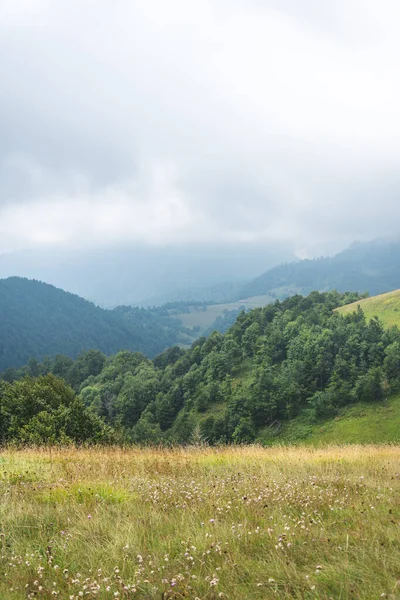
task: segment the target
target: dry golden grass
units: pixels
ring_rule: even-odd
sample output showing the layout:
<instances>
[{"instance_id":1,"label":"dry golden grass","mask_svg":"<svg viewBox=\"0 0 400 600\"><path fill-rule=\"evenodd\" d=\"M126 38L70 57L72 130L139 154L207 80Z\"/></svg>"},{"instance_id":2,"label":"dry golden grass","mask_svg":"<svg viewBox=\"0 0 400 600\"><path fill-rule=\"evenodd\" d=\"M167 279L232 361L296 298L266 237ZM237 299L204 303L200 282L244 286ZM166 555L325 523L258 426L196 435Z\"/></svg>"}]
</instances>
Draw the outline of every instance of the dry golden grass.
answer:
<instances>
[{"instance_id":1,"label":"dry golden grass","mask_svg":"<svg viewBox=\"0 0 400 600\"><path fill-rule=\"evenodd\" d=\"M157 450L151 449L49 449L18 451L6 450L0 454L0 599L67 598L215 599L222 598L237 600L249 598L346 599L400 598L400 448L396 446L350 446L319 449L242 447L238 448Z\"/></svg>"}]
</instances>

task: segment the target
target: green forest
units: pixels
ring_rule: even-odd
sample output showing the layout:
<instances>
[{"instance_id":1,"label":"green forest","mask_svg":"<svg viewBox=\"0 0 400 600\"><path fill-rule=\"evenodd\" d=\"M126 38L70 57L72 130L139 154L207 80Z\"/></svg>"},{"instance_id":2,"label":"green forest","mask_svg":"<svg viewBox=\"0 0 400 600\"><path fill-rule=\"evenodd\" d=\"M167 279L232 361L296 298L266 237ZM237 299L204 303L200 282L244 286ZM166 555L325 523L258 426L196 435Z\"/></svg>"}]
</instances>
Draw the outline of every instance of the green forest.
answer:
<instances>
[{"instance_id":1,"label":"green forest","mask_svg":"<svg viewBox=\"0 0 400 600\"><path fill-rule=\"evenodd\" d=\"M96 349L83 353L75 360L62 355L40 362L32 359L24 368L5 371L0 389L1 443L58 440L77 442L111 440L117 443L166 444L205 442L212 444L253 442L264 428L288 422L301 414L311 421L335 415L340 409L359 401L377 403L400 388L400 330L396 327L385 329L377 318L367 321L361 309L343 315L333 309L358 300L358 293L314 292L307 297L297 296L240 314L225 334L217 332L199 339L187 350L174 346L150 360L140 352L121 351L109 358Z\"/></svg>"},{"instance_id":2,"label":"green forest","mask_svg":"<svg viewBox=\"0 0 400 600\"><path fill-rule=\"evenodd\" d=\"M140 351L148 356L153 357L172 345L193 341L179 320L170 316L167 311L161 308L148 309L122 306L112 310L105 310L75 295L41 282L23 278L13 277L0 280L0 370L25 365L32 356L38 359L62 353L75 359L83 349L97 348L106 354L114 354L122 349Z\"/></svg>"}]
</instances>

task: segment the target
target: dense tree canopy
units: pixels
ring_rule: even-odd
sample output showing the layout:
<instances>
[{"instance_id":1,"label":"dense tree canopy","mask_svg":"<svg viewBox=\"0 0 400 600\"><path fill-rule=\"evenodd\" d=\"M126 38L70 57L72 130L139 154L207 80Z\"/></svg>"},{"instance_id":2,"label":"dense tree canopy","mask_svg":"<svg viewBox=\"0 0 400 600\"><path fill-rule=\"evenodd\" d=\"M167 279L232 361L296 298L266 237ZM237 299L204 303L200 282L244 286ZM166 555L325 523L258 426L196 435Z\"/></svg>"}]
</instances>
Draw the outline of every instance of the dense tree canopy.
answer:
<instances>
[{"instance_id":1,"label":"dense tree canopy","mask_svg":"<svg viewBox=\"0 0 400 600\"><path fill-rule=\"evenodd\" d=\"M121 351L112 358L93 350L83 354L75 361L62 356L43 363L31 361L25 369L2 374L10 383L3 383L3 439L16 436L23 440L34 439L31 429L50 432L53 436L58 431L72 439L82 439L82 432L73 434L59 415L60 408L56 401L49 401L51 417L44 416L41 401L34 400L38 383L40 390L46 380L45 373L51 372L63 378L74 389L66 388L64 404L67 411L71 405L96 419L95 423L110 426L115 436L128 442L151 443L185 443L197 436L211 443L229 442L246 443L253 441L261 429L292 418L306 410L311 420L334 415L340 408L356 401L379 402L391 391L400 388L400 331L396 328L385 330L377 319L367 322L361 310L344 316L334 311L336 307L355 300L356 294L322 293L314 292L307 297L298 296L241 314L225 335L215 332L196 341L189 350L184 351L174 346L151 361L140 353ZM18 402L18 393L26 400ZM96 431L89 436L96 438Z\"/></svg>"},{"instance_id":2,"label":"dense tree canopy","mask_svg":"<svg viewBox=\"0 0 400 600\"><path fill-rule=\"evenodd\" d=\"M138 350L149 356L154 356L170 346L183 342L188 342L188 338L180 321L170 317L165 310L122 307L112 310L104 310L77 296L41 282L14 277L0 280L0 370L19 367L27 363L32 356L41 361L46 355L53 356L59 353L76 358L81 351L95 348L107 354L113 354L124 348L134 351Z\"/></svg>"},{"instance_id":3,"label":"dense tree canopy","mask_svg":"<svg viewBox=\"0 0 400 600\"><path fill-rule=\"evenodd\" d=\"M15 441L29 444L83 442L99 442L110 441L112 437L111 430L105 426L104 422L91 411L87 410L81 400L76 396L71 388L61 379L50 374L34 378L26 377L22 380L11 383L0 382L0 444Z\"/></svg>"}]
</instances>

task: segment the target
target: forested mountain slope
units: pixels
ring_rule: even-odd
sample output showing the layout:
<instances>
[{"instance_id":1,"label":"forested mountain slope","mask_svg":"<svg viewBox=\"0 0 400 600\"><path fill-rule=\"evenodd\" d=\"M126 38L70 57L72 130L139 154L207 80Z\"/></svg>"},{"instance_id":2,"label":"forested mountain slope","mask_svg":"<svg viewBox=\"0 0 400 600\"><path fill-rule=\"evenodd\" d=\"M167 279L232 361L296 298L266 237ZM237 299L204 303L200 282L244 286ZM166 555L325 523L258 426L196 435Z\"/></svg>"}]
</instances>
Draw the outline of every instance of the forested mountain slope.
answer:
<instances>
[{"instance_id":1,"label":"forested mountain slope","mask_svg":"<svg viewBox=\"0 0 400 600\"><path fill-rule=\"evenodd\" d=\"M14 277L0 280L0 371L10 367L20 367L33 357L40 359L47 355L64 354L74 358L82 351L94 348L102 351L107 354L113 354L122 349L137 350L149 356L153 356L168 347L185 339L181 324L175 319L142 309L120 307L112 311L104 310L77 296L41 282Z\"/></svg>"},{"instance_id":2,"label":"forested mountain slope","mask_svg":"<svg viewBox=\"0 0 400 600\"><path fill-rule=\"evenodd\" d=\"M354 244L350 248L332 257L298 261L274 267L241 288L241 297L243 298L273 293L279 298L296 293L307 294L314 290L326 291L336 289L342 292L350 289L375 295L400 288L400 240L383 240Z\"/></svg>"},{"instance_id":3,"label":"forested mountain slope","mask_svg":"<svg viewBox=\"0 0 400 600\"><path fill-rule=\"evenodd\" d=\"M110 427L119 440L146 443L185 443L195 440L206 440L210 443L246 443L261 438L270 442L285 424L302 415L310 423L336 415L342 408L359 402L378 403L400 388L400 331L396 328L385 329L377 319L366 320L361 310L342 316L335 308L358 299L356 294L322 293L314 292L307 297L296 296L240 315L225 335L215 332L207 338L199 338L187 352L174 346L151 361L139 353L120 352L114 357L107 358L94 350L73 361L58 356L52 364L30 366L25 372L31 375L44 374L49 371L64 378L73 388L83 406ZM5 374L8 380L25 375L21 372Z\"/></svg>"}]
</instances>

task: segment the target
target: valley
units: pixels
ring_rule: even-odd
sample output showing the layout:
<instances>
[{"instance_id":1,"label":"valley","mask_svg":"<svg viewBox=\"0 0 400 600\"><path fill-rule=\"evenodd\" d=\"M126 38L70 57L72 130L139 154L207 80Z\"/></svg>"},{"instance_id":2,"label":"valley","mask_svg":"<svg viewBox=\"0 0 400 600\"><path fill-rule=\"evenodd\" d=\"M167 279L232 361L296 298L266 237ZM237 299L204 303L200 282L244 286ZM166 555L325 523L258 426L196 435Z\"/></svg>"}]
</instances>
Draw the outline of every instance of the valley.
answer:
<instances>
[{"instance_id":1,"label":"valley","mask_svg":"<svg viewBox=\"0 0 400 600\"><path fill-rule=\"evenodd\" d=\"M51 439L99 441L134 444L187 444L203 442L212 445L228 443L261 443L265 445L300 442L322 442L336 439L345 444L347 431L349 441L361 442L398 441L396 395L400 387L400 330L395 327L385 327L376 319L368 320L362 311L352 310L341 314L342 309L366 301L356 293L314 292L307 297L295 296L240 313L224 334L215 331L198 339L187 350L176 345L150 359L142 353L123 350L110 357L95 349L80 354L75 360L61 354L41 362L32 360L24 367L3 372L1 416L3 424L3 440L30 443L41 443ZM357 420L364 412L372 425ZM37 393L43 399L39 404L31 402ZM380 420L382 427L373 434L375 423ZM387 411L388 419L374 417ZM351 436L351 420L355 429ZM339 424L345 426L341 434Z\"/></svg>"},{"instance_id":2,"label":"valley","mask_svg":"<svg viewBox=\"0 0 400 600\"><path fill-rule=\"evenodd\" d=\"M400 47L398 2L260 0L145 0L91 1L73 0L0 0L0 600L400 600L400 188L399 161Z\"/></svg>"},{"instance_id":3,"label":"valley","mask_svg":"<svg viewBox=\"0 0 400 600\"><path fill-rule=\"evenodd\" d=\"M220 327L225 322L228 324L233 324L234 320L242 310L248 311L254 308L259 308L275 300L272 295L266 295L243 299L235 302L216 304L193 305L185 306L184 312L179 312L179 308L173 309L167 309L170 315L180 320L182 324L186 329L190 330L194 339L211 332L215 330L223 332Z\"/></svg>"}]
</instances>

